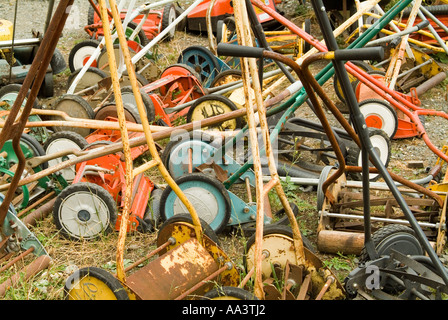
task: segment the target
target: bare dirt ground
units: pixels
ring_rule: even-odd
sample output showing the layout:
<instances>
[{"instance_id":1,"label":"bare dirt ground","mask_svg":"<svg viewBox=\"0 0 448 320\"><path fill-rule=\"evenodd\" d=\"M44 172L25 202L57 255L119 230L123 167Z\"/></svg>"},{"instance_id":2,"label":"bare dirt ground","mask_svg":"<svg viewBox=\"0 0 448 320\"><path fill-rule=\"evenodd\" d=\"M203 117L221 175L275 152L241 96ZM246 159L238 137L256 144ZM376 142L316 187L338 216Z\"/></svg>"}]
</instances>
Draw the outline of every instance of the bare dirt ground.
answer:
<instances>
[{"instance_id":1,"label":"bare dirt ground","mask_svg":"<svg viewBox=\"0 0 448 320\"><path fill-rule=\"evenodd\" d=\"M115 273L117 233L112 233L94 241L67 241L58 234L50 215L32 230L44 244L54 261L51 267L32 282L24 283L22 288L9 290L5 298L11 300L30 300L37 299L58 300L63 298L63 287L66 279L75 269L87 266L97 266ZM420 137L392 141L392 153L389 165L390 170L408 179L415 179L423 177L427 174L425 169L434 165L437 158ZM75 0L70 17L58 44L58 48L67 59L71 49L76 43L89 38L83 28L87 20L88 0ZM47 1L35 0L20 1L17 13L18 27L16 31L17 38L28 38L32 29L43 30ZM208 45L206 36L177 31L174 39L167 43L161 43L157 50L160 55L158 65L160 71L171 64L175 63L180 52L191 45ZM303 192L297 189L293 191L302 206L299 216L301 229L315 246L317 221L317 213L315 209L316 199L316 192ZM133 262L155 248L156 233L148 234L129 234L126 240L125 263ZM439 148L445 145L448 127L445 123L446 119L438 117L425 117L425 128L433 144ZM423 107L448 112L448 106L446 89L442 84L419 97ZM245 240L231 234L224 234L220 236L224 250L238 267L242 267L242 257ZM342 255L328 255L319 253L319 257L329 265L343 279L345 275L356 266L356 259ZM15 1L0 1L0 18L14 21ZM67 79L70 74L69 70L55 76L55 98L65 92ZM296 116L315 120L313 113L307 106L299 108ZM335 102L341 104L334 92L332 84L330 80L324 87ZM165 183L156 172L148 173L155 183ZM407 165L412 161L422 161L422 168L411 168ZM52 98L40 101L41 105L51 104ZM330 113L327 114L332 124L338 125ZM136 1L139 5L145 1ZM301 20L299 16L297 24Z\"/></svg>"}]
</instances>

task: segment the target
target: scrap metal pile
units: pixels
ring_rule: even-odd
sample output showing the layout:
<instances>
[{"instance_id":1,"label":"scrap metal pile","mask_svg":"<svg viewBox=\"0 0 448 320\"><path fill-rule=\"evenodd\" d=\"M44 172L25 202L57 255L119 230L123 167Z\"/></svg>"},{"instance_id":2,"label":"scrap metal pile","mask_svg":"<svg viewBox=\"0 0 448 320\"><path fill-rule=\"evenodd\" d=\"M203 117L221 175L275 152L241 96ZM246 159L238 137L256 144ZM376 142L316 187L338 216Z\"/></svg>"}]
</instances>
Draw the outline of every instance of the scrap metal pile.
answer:
<instances>
[{"instance_id":1,"label":"scrap metal pile","mask_svg":"<svg viewBox=\"0 0 448 320\"><path fill-rule=\"evenodd\" d=\"M273 1L243 0L197 0L186 9L169 0L135 6L135 0L90 0L89 20L84 29L90 38L73 45L66 65L56 47L74 0L60 0L40 40L18 41L11 37L0 40L0 60L3 84L1 88L0 179L0 277L16 263L31 262L0 284L0 297L26 279L34 278L51 265L53 257L33 232L33 226L50 215L59 236L71 241L94 240L109 232L118 232L115 275L97 266L81 266L65 280L63 299L177 300L188 299L340 300L345 299L444 299L448 293L448 271L439 258L446 251L446 179L447 147L433 144L422 121L426 115L448 119L447 113L422 107L419 96L441 83L447 75L434 56L448 53L445 5L423 6L421 0L400 0L386 9L382 0L344 2L351 10L343 20L333 19L342 13L328 1L312 0L308 4L323 37L320 41L311 34L309 18L300 26L282 16ZM420 138L438 160L425 178L409 181L388 167L394 139ZM285 179L317 194L315 215L317 240L314 246L299 229L300 209L288 197L281 182ZM176 62L158 73L157 55L152 50L162 41L171 41L179 30L207 32L209 47L193 45L182 50ZM132 232L157 234L156 248L125 268L126 238ZM358 255L359 264L342 281L319 257L320 253ZM222 248L220 235L233 231L247 239L242 257L243 271ZM55 98L51 107L41 108L35 103L38 96L53 96L52 77L68 67L70 74L65 92ZM269 194L275 192L283 208L272 213ZM308 107L318 121L297 117L297 112ZM160 185L151 180L150 169L157 169L166 184ZM322 88L329 80L338 102ZM338 124L329 124L329 113ZM163 148L156 142L169 140ZM20 60L27 54L32 60Z\"/></svg>"}]
</instances>

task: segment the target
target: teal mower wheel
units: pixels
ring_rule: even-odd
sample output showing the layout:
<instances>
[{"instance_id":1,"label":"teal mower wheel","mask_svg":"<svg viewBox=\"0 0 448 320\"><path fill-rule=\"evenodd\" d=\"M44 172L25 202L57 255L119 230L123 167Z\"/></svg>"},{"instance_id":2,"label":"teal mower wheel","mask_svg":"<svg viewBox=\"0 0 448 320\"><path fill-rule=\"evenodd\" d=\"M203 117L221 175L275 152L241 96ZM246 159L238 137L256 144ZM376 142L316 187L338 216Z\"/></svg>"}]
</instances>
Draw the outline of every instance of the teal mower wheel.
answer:
<instances>
[{"instance_id":1,"label":"teal mower wheel","mask_svg":"<svg viewBox=\"0 0 448 320\"><path fill-rule=\"evenodd\" d=\"M231 213L231 202L228 192L220 182L202 173L192 173L179 178L175 181L179 187L192 204L200 218L204 220L212 229L214 232L219 233L227 226ZM169 185L164 191L160 200L161 219L166 220L178 214L188 213L187 209Z\"/></svg>"}]
</instances>

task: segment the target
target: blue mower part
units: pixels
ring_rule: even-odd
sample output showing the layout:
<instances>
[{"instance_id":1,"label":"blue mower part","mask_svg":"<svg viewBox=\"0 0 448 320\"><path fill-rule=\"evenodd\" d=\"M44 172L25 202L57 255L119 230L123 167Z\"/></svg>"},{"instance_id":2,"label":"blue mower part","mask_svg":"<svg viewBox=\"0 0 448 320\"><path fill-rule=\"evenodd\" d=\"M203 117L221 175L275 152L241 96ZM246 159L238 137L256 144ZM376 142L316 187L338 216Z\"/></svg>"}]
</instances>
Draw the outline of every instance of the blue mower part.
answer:
<instances>
[{"instance_id":1,"label":"blue mower part","mask_svg":"<svg viewBox=\"0 0 448 320\"><path fill-rule=\"evenodd\" d=\"M219 72L230 69L230 67L224 63L221 59L217 58L211 51L204 47L200 46L190 46L182 51L178 58L178 63L186 64L194 69L200 76L200 80L205 88L210 87L214 79Z\"/></svg>"},{"instance_id":2,"label":"blue mower part","mask_svg":"<svg viewBox=\"0 0 448 320\"><path fill-rule=\"evenodd\" d=\"M36 236L31 232L21 220L17 217L17 213L14 207L10 203L2 228L2 235L10 238L7 245L7 250L11 252L16 252L21 249L25 251L34 247L33 254L37 256L48 255L48 254L43 246ZM4 195L0 193L0 204L4 199Z\"/></svg>"}]
</instances>

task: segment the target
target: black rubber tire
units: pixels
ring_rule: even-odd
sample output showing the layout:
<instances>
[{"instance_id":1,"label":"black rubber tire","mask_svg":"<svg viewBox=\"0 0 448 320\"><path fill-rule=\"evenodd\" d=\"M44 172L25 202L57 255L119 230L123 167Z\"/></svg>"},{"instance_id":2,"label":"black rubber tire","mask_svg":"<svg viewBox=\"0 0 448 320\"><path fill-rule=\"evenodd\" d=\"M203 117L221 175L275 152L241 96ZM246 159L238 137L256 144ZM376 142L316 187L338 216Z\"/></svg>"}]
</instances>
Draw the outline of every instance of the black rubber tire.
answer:
<instances>
[{"instance_id":1,"label":"black rubber tire","mask_svg":"<svg viewBox=\"0 0 448 320\"><path fill-rule=\"evenodd\" d=\"M145 47L148 43L149 45L149 40L146 35L143 29L143 28L138 32L137 36L139 40L139 41L132 40L136 42L137 42L143 47ZM132 21L130 21L127 26L127 28L134 30L138 27L138 24ZM116 32L114 31L116 30L112 30L112 33ZM118 39L116 41L118 44Z\"/></svg>"},{"instance_id":2,"label":"black rubber tire","mask_svg":"<svg viewBox=\"0 0 448 320\"><path fill-rule=\"evenodd\" d=\"M361 150L353 141L350 145L349 143L348 153L346 159L346 164L350 166L359 166L359 160L361 156ZM390 160L391 154L391 145L390 140L387 134L383 130L374 128L369 128L369 138L375 135L379 135L386 141L388 150L382 150L387 152L387 158L385 162L382 162L387 169ZM362 172L357 172L349 171L347 175L353 179L353 180L360 181L362 180ZM369 179L371 181L376 181L382 176L378 173ZM369 165L372 166L372 164Z\"/></svg>"},{"instance_id":3,"label":"black rubber tire","mask_svg":"<svg viewBox=\"0 0 448 320\"><path fill-rule=\"evenodd\" d=\"M226 25L228 30L230 31L229 35L227 37L226 42L230 41L232 39L236 32L236 26L235 22L234 17L227 17L222 20L218 21L219 25L218 26L218 22L216 27L217 37L217 43L220 43L222 40L222 31L223 25Z\"/></svg>"},{"instance_id":4,"label":"black rubber tire","mask_svg":"<svg viewBox=\"0 0 448 320\"><path fill-rule=\"evenodd\" d=\"M8 84L0 88L0 101L2 101L2 97L6 95L7 94L16 92L18 94L22 87L22 85L21 84L11 83L13 84ZM42 108L37 99L33 102L33 104L32 108L35 109L40 109ZM28 90L28 92L26 95L27 99L28 98L31 91L32 90Z\"/></svg>"},{"instance_id":5,"label":"black rubber tire","mask_svg":"<svg viewBox=\"0 0 448 320\"><path fill-rule=\"evenodd\" d=\"M147 216L146 215L144 220L149 219L154 226L158 226L161 222L160 207L160 201L163 190L158 188L156 188L151 192L151 196L150 200L151 206Z\"/></svg>"},{"instance_id":6,"label":"black rubber tire","mask_svg":"<svg viewBox=\"0 0 448 320\"><path fill-rule=\"evenodd\" d=\"M54 82L53 75L55 75L51 72L47 72L45 75L38 93L38 96L42 98L46 98L53 97L54 93Z\"/></svg>"},{"instance_id":7,"label":"black rubber tire","mask_svg":"<svg viewBox=\"0 0 448 320\"><path fill-rule=\"evenodd\" d=\"M32 149L35 156L43 156L46 154L43 147L42 146L39 142L34 136L24 133L21 136L21 141L25 143ZM48 162L45 162L40 165L43 170L48 168Z\"/></svg>"},{"instance_id":8,"label":"black rubber tire","mask_svg":"<svg viewBox=\"0 0 448 320\"><path fill-rule=\"evenodd\" d=\"M173 223L182 222L186 222L192 225L193 225L193 221L190 214L186 213L188 214L179 214L169 218L169 219L165 220L163 224L161 225L159 229L159 233L157 239L157 244L160 245L165 242L159 238L160 232L162 230L168 225ZM218 237L216 233L204 220L199 217L199 218L203 232L206 236L212 240L216 245L220 246L220 242Z\"/></svg>"},{"instance_id":9,"label":"black rubber tire","mask_svg":"<svg viewBox=\"0 0 448 320\"><path fill-rule=\"evenodd\" d=\"M228 76L232 76L240 79L237 80L241 80L242 78L242 71L237 69L229 69L227 70L226 70L219 72L213 80L210 86L211 87L215 87L219 81Z\"/></svg>"},{"instance_id":10,"label":"black rubber tire","mask_svg":"<svg viewBox=\"0 0 448 320\"><path fill-rule=\"evenodd\" d=\"M311 35L311 21L308 17L304 22L304 31L310 35ZM304 52L302 53L307 53L312 47L312 45L305 41L304 42Z\"/></svg>"},{"instance_id":11,"label":"black rubber tire","mask_svg":"<svg viewBox=\"0 0 448 320\"><path fill-rule=\"evenodd\" d=\"M221 182L206 175L202 173L193 173L182 176L175 180L176 184L181 188L182 183L193 181L199 181L207 183L217 190L222 196L225 203L224 216L219 222L219 224L214 228L212 228L215 233L219 234L226 228L231 215L231 202L230 197L227 190ZM169 195L173 192L169 185L164 191L161 196L160 201L160 215L163 221L165 221L172 217L167 217L165 208L167 199ZM200 218L201 212L197 212ZM214 222L218 217L217 217L212 221Z\"/></svg>"},{"instance_id":12,"label":"black rubber tire","mask_svg":"<svg viewBox=\"0 0 448 320\"><path fill-rule=\"evenodd\" d=\"M179 67L183 68L193 75L200 83L201 79L200 74L195 71L192 67L186 64L182 63L176 63L167 67L161 72L160 77L161 78L165 77L166 74L169 74L169 69L174 67L178 68Z\"/></svg>"},{"instance_id":13,"label":"black rubber tire","mask_svg":"<svg viewBox=\"0 0 448 320\"><path fill-rule=\"evenodd\" d=\"M242 231L244 237L250 237L254 235L256 231L256 222L248 222L250 223L246 223L236 226L237 232ZM289 222L288 216L285 215L285 210L286 209L282 208L276 212L275 215L277 217L282 217L274 223L268 226L289 226L290 220ZM289 203L293 212L294 216L297 217L299 210L297 206L294 203L290 202Z\"/></svg>"},{"instance_id":14,"label":"black rubber tire","mask_svg":"<svg viewBox=\"0 0 448 320\"><path fill-rule=\"evenodd\" d=\"M64 199L73 193L81 191L87 190L97 196L103 200L107 208L109 215L109 219L110 223L106 226L104 226L104 229L100 232L105 234L109 233L114 230L117 217L117 210L116 203L110 193L103 188L96 184L87 182L80 182L71 185L65 188L57 197L54 204L53 211L53 219L55 223L56 227L63 236L68 239L72 240L76 240L87 239L84 237L79 237L76 235L70 233L65 229L60 220L58 213ZM99 234L95 235L88 239L96 238Z\"/></svg>"},{"instance_id":15,"label":"black rubber tire","mask_svg":"<svg viewBox=\"0 0 448 320\"><path fill-rule=\"evenodd\" d=\"M161 31L165 30L177 17L177 14L175 6L173 3L169 3L164 6L164 7L162 15L161 24ZM163 41L169 41L173 39L175 35L176 27L171 30L167 34L163 39ZM172 16L172 14L174 14L174 18L175 19L171 20Z\"/></svg>"},{"instance_id":16,"label":"black rubber tire","mask_svg":"<svg viewBox=\"0 0 448 320\"><path fill-rule=\"evenodd\" d=\"M70 140L76 143L80 148L81 149L85 148L88 144L88 143L84 137L83 137L79 134L75 132L69 131L61 131L53 133L50 138L48 138L43 147L44 150L46 150L51 142L58 139L65 138Z\"/></svg>"},{"instance_id":17,"label":"black rubber tire","mask_svg":"<svg viewBox=\"0 0 448 320\"><path fill-rule=\"evenodd\" d=\"M380 99L367 99L360 102L359 107L362 114L363 112L363 106L365 106L369 104L375 104L380 105L380 108L383 108L388 111L391 118L391 119L387 120L392 123L392 129L385 130L387 133L390 139L393 139L398 129L398 122L399 122L398 118L397 113L393 107L389 105L390 104L385 101ZM383 128L379 128L384 129L384 125Z\"/></svg>"},{"instance_id":18,"label":"black rubber tire","mask_svg":"<svg viewBox=\"0 0 448 320\"><path fill-rule=\"evenodd\" d=\"M108 272L102 269L95 267L87 267L76 270L72 275L68 277L64 286L64 299L70 301L69 292L77 280L81 279L87 276L94 277L102 282L107 285L114 294L117 300L129 300L129 296L126 290L119 280L112 275Z\"/></svg>"},{"instance_id":19,"label":"black rubber tire","mask_svg":"<svg viewBox=\"0 0 448 320\"><path fill-rule=\"evenodd\" d=\"M53 109L58 111L57 106L65 100L71 100L78 104L78 105L82 107L82 115L86 119L94 119L95 114L92 108L88 102L81 97L77 95L71 94L65 94L57 99L54 105ZM54 126L53 129L55 132L60 131L73 131L78 133L85 137L92 131L88 128L66 127L58 127ZM74 114L68 111L70 110L64 110L68 115L76 118L80 116L79 114ZM51 118L55 120L61 120L56 116Z\"/></svg>"},{"instance_id":20,"label":"black rubber tire","mask_svg":"<svg viewBox=\"0 0 448 320\"><path fill-rule=\"evenodd\" d=\"M63 55L59 49L57 48L55 48L50 64L52 71L53 74L56 75L66 70L67 66L67 63L66 63Z\"/></svg>"},{"instance_id":21,"label":"black rubber tire","mask_svg":"<svg viewBox=\"0 0 448 320\"><path fill-rule=\"evenodd\" d=\"M238 287L225 286L221 286L215 288L204 294L201 300L206 300L223 299L227 297L239 300L259 300L254 294L248 291Z\"/></svg>"},{"instance_id":22,"label":"black rubber tire","mask_svg":"<svg viewBox=\"0 0 448 320\"><path fill-rule=\"evenodd\" d=\"M404 225L394 224L390 224L379 229L372 234L372 240L379 256L389 255L391 249L394 249L399 252L406 255L424 255L424 250L416 236L416 235L413 229ZM370 260L365 246L361 251L359 261L364 262ZM393 237L399 237L394 239Z\"/></svg>"},{"instance_id":23,"label":"black rubber tire","mask_svg":"<svg viewBox=\"0 0 448 320\"><path fill-rule=\"evenodd\" d=\"M339 80L336 75L334 75L333 84L334 90L337 96L340 100L341 102L345 103L345 98L343 95L342 89L340 86ZM373 71L373 70L372 66L367 63L363 61L357 60L353 60L355 61L351 61L354 65L367 72ZM352 86L357 81L356 77L355 80L351 81Z\"/></svg>"},{"instance_id":24,"label":"black rubber tire","mask_svg":"<svg viewBox=\"0 0 448 320\"><path fill-rule=\"evenodd\" d=\"M73 142L77 145L79 146L80 150L84 149L88 144L88 143L85 138L81 135L75 132L71 131L60 131L52 134L46 141L43 146L43 147L45 154L48 154L48 149L52 143L56 140L61 139L67 139ZM71 180L69 179L67 180L66 176L63 177L68 181ZM76 166L72 166L74 171ZM51 159L49 163L52 163Z\"/></svg>"},{"instance_id":25,"label":"black rubber tire","mask_svg":"<svg viewBox=\"0 0 448 320\"><path fill-rule=\"evenodd\" d=\"M80 67L76 68L74 61L76 54L81 48L87 47L91 47L96 48L98 47L100 43L98 40L94 39L88 39L83 41L76 44L71 50L69 54L68 60L69 64L69 68L72 73L76 71L78 69L80 69Z\"/></svg>"},{"instance_id":26,"label":"black rubber tire","mask_svg":"<svg viewBox=\"0 0 448 320\"><path fill-rule=\"evenodd\" d=\"M209 143L215 139L213 137L203 132L199 131L191 131L188 132L172 136L169 143L165 147L161 155L161 160L164 165L168 170L169 166L169 163L171 152L178 143L195 139L203 141Z\"/></svg>"},{"instance_id":27,"label":"black rubber tire","mask_svg":"<svg viewBox=\"0 0 448 320\"><path fill-rule=\"evenodd\" d=\"M149 84L150 82L141 74L137 72L135 72L136 80L137 78L137 83L139 87L142 87ZM122 78L127 77L128 77L128 72L129 71L125 70L122 75ZM124 86L131 85L129 81L129 84L123 85L123 83L120 83L121 86Z\"/></svg>"}]
</instances>

